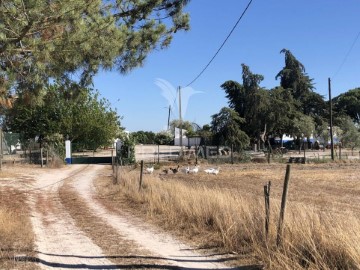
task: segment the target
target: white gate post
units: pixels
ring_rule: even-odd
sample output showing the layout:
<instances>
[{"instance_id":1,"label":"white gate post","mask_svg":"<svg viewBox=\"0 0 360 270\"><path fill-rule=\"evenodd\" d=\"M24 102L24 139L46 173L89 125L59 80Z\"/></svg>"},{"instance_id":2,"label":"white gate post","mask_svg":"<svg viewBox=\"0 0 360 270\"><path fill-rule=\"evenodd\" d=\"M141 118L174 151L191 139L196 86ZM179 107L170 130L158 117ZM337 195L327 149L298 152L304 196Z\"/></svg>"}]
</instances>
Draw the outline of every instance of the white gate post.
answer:
<instances>
[{"instance_id":1,"label":"white gate post","mask_svg":"<svg viewBox=\"0 0 360 270\"><path fill-rule=\"evenodd\" d=\"M70 140L66 140L65 143L65 148L66 152L65 157L66 164L70 164L72 163L71 158L71 142Z\"/></svg>"}]
</instances>

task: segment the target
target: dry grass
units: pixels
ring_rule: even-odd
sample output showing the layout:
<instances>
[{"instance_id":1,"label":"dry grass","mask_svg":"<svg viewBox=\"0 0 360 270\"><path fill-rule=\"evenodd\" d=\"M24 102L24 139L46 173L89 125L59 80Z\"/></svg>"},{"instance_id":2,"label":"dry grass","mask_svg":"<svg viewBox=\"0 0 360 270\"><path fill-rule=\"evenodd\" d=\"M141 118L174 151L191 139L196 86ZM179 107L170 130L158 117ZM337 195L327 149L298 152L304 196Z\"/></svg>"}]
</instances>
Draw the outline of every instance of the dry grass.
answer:
<instances>
[{"instance_id":1,"label":"dry grass","mask_svg":"<svg viewBox=\"0 0 360 270\"><path fill-rule=\"evenodd\" d=\"M64 165L64 160L56 155L52 157L47 167L55 169L53 168L60 168L64 167L65 163Z\"/></svg>"},{"instance_id":2,"label":"dry grass","mask_svg":"<svg viewBox=\"0 0 360 270\"><path fill-rule=\"evenodd\" d=\"M129 207L135 208L166 229L176 231L191 239L204 247L216 246L226 251L250 255L269 269L360 269L360 245L359 197L360 188L356 181L359 164L343 164L293 165L292 170L283 243L278 249L275 242L281 194L285 169L285 165L250 164L239 166L223 166L218 176L206 175L202 173L198 175L189 175L181 174L161 176L162 180L156 175L144 175L144 185L139 193L139 171L135 170L122 175L123 182L112 189L110 184L102 189L103 194L113 194L112 198L114 202L125 202L120 198L126 198ZM267 241L264 233L264 210L262 193L264 184L270 180L272 181L271 200L271 219L270 234Z\"/></svg>"},{"instance_id":3,"label":"dry grass","mask_svg":"<svg viewBox=\"0 0 360 270\"><path fill-rule=\"evenodd\" d=\"M0 256L0 269L38 269L38 267L34 261L35 256L34 247L34 236L30 219L30 209L27 203L27 198L26 194L21 192L21 187L28 184L33 180L18 174L25 168L33 168L34 166L7 164L2 167L0 174Z\"/></svg>"},{"instance_id":4,"label":"dry grass","mask_svg":"<svg viewBox=\"0 0 360 270\"><path fill-rule=\"evenodd\" d=\"M16 196L11 195L15 192L13 189L6 188L2 188L0 194L0 252L1 256L0 265L0 269L37 269L37 265L33 262L29 262L28 260L34 258L34 253L33 248L34 242L32 228L30 218L30 212L26 202L26 198L24 194L19 194L18 192Z\"/></svg>"}]
</instances>

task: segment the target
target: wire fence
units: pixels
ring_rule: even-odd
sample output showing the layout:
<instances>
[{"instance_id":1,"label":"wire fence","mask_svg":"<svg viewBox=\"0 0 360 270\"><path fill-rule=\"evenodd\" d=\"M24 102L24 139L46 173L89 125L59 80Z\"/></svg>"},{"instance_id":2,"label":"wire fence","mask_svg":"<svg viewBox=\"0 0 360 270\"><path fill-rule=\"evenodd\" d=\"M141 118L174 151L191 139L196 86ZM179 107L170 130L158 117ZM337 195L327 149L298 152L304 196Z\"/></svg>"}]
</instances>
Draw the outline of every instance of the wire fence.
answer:
<instances>
[{"instance_id":1,"label":"wire fence","mask_svg":"<svg viewBox=\"0 0 360 270\"><path fill-rule=\"evenodd\" d=\"M316 150L312 149L292 150L282 149L262 150L254 151L250 150L237 152L238 151L232 151L230 146L213 146L185 147L166 145L137 145L135 148L135 157L137 162L142 160L147 163L173 162L205 160L209 163L216 163L220 164L225 163L233 163L256 162L260 163L271 162L292 163L291 160L299 160L303 158L301 161L314 163L329 162L331 159L331 150L329 149ZM346 149L336 148L334 151L334 160L351 161L360 161L360 154L359 149Z\"/></svg>"},{"instance_id":2,"label":"wire fence","mask_svg":"<svg viewBox=\"0 0 360 270\"><path fill-rule=\"evenodd\" d=\"M206 159L210 163L229 163L250 161L250 156L243 152L235 152L231 151L231 147L223 146L199 146L185 147L166 145L137 145L135 148L135 155L136 161L142 161L149 163L157 163L171 161L175 162L182 161L193 161L197 162L197 160L202 159Z\"/></svg>"},{"instance_id":3,"label":"wire fence","mask_svg":"<svg viewBox=\"0 0 360 270\"><path fill-rule=\"evenodd\" d=\"M36 138L28 140L22 140L23 137L21 133L16 133L6 132L0 131L0 153L1 163L13 164L18 163L39 164L43 166L46 165L54 165L63 162L64 150L64 145L56 143L40 143L36 141Z\"/></svg>"}]
</instances>

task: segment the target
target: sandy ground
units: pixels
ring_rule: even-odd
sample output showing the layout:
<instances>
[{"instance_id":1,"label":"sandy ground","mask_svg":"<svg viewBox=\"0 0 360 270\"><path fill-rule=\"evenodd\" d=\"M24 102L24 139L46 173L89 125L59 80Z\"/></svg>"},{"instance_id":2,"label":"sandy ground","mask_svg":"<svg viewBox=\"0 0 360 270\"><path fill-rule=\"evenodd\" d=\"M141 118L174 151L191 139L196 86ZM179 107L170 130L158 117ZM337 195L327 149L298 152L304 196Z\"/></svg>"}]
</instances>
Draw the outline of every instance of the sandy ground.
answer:
<instances>
[{"instance_id":1,"label":"sandy ground","mask_svg":"<svg viewBox=\"0 0 360 270\"><path fill-rule=\"evenodd\" d=\"M111 226L122 236L144 249L144 254L153 254L159 261L159 269L233 269L221 263L222 259L214 255L204 256L198 253L191 247L175 239L171 236L160 232L154 227L143 223L132 216L111 213L94 199L95 194L93 185L93 181L104 165L72 165L62 169L40 170L33 176L35 180L34 189L31 193L30 201L33 214L31 218L35 233L39 264L44 269L54 268L59 269L118 269L131 267L119 267L107 259L101 249L75 225L75 221L71 217L62 204L59 197L59 189L66 180L83 199L94 214Z\"/></svg>"},{"instance_id":2,"label":"sandy ground","mask_svg":"<svg viewBox=\"0 0 360 270\"><path fill-rule=\"evenodd\" d=\"M97 246L76 227L75 223L59 200L58 189L62 183L62 180L72 175L80 174L84 168L74 167L68 167L64 170L53 170L37 175L35 187L39 189L34 192L30 201L33 214L31 218L35 234L38 257L40 265L43 269L56 268L61 269L78 268L106 269L113 264L106 259L102 258L104 255L101 249Z\"/></svg>"}]
</instances>

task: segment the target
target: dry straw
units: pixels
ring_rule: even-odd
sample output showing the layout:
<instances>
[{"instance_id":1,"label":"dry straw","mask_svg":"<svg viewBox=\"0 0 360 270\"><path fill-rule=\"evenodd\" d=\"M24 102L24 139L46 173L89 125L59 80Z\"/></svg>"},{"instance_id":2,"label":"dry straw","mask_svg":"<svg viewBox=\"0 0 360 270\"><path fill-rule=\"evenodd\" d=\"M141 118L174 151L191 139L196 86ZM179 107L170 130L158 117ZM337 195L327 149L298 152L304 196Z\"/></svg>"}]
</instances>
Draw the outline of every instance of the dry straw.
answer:
<instances>
[{"instance_id":1,"label":"dry straw","mask_svg":"<svg viewBox=\"0 0 360 270\"><path fill-rule=\"evenodd\" d=\"M269 235L266 240L264 229L264 201L260 196L239 196L234 191L193 185L187 185L182 182L160 180L159 178L151 175L144 176L142 188L139 193L139 176L138 171L123 172L121 188L116 187L119 196L125 196L132 205L140 206L147 214L167 229L185 232L187 237L200 240L202 246L217 246L225 251L251 255L268 269L360 269L360 222L355 216L338 214L322 211L299 202L292 202L288 205L284 227L284 237L280 247L276 247L276 227L278 223L280 200L272 200L272 206L270 220Z\"/></svg>"}]
</instances>

